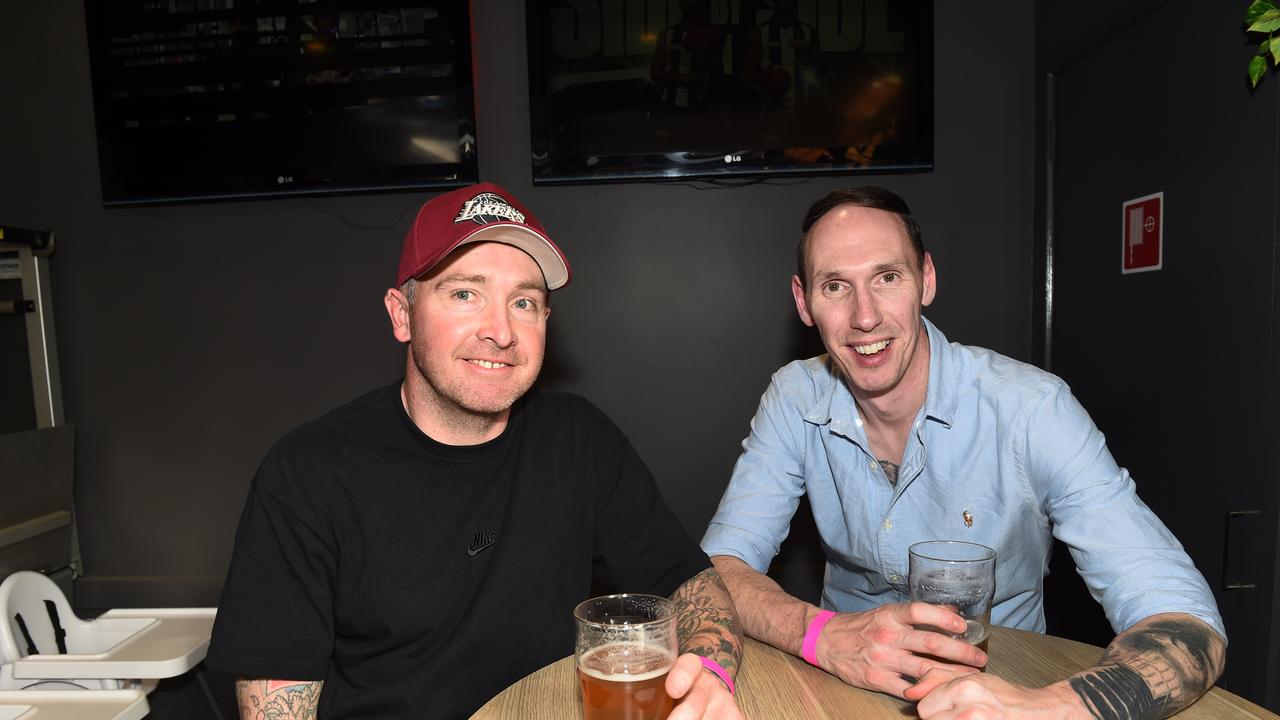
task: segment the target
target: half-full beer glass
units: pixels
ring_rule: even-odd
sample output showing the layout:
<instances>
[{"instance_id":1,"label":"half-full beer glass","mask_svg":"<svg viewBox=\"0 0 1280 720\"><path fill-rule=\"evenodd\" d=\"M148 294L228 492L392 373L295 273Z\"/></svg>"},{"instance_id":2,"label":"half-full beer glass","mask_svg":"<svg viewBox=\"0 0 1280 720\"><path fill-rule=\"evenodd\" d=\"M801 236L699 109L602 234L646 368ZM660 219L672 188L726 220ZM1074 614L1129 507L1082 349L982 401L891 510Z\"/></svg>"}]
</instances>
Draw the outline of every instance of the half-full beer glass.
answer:
<instances>
[{"instance_id":1,"label":"half-full beer glass","mask_svg":"<svg viewBox=\"0 0 1280 720\"><path fill-rule=\"evenodd\" d=\"M676 659L678 645L674 604L665 598L639 594L620 594L594 598L579 604L574 611L576 626L576 661L581 688L585 720L665 720L673 708L673 701L665 691L665 680Z\"/></svg>"},{"instance_id":2,"label":"half-full beer glass","mask_svg":"<svg viewBox=\"0 0 1280 720\"><path fill-rule=\"evenodd\" d=\"M943 633L977 646L985 652L987 648L991 609L995 587L995 550L982 545L960 541L926 541L909 546L909 583L911 600L950 607L966 620L967 628L964 633L949 633L931 625L920 628Z\"/></svg>"}]
</instances>

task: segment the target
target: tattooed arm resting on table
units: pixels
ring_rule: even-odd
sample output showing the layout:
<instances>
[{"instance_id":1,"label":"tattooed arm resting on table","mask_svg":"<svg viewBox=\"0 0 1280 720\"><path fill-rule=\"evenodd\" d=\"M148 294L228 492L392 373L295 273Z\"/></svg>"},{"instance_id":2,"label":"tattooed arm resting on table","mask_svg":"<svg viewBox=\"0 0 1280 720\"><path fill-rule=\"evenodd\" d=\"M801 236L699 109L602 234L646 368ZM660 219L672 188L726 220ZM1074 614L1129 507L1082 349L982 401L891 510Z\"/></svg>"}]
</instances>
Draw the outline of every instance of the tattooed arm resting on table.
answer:
<instances>
[{"instance_id":1,"label":"tattooed arm resting on table","mask_svg":"<svg viewBox=\"0 0 1280 720\"><path fill-rule=\"evenodd\" d=\"M1098 664L1061 682L1039 689L1020 688L991 675L969 675L951 680L940 673L936 678L923 678L912 700L924 696L916 708L922 718L944 720L968 711L984 718L1081 718L1087 720L1153 720L1174 714L1193 703L1210 688L1222 672L1225 662L1225 640L1204 622L1188 614L1170 613L1150 616L1115 637Z\"/></svg>"},{"instance_id":2,"label":"tattooed arm resting on table","mask_svg":"<svg viewBox=\"0 0 1280 720\"><path fill-rule=\"evenodd\" d=\"M684 699L668 720L707 718L742 720L742 715L720 679L702 666L698 656L709 658L719 664L731 677L736 675L741 662L742 646L735 609L727 591L715 570L709 568L682 584L670 598L676 603L678 634L682 655L668 676L667 691L670 696ZM296 681L240 678L235 685L241 720L314 720L323 681Z\"/></svg>"},{"instance_id":3,"label":"tattooed arm resting on table","mask_svg":"<svg viewBox=\"0 0 1280 720\"><path fill-rule=\"evenodd\" d=\"M314 720L317 715L318 701L324 681L282 680L239 678L235 684L240 720Z\"/></svg>"},{"instance_id":4,"label":"tattooed arm resting on table","mask_svg":"<svg viewBox=\"0 0 1280 720\"><path fill-rule=\"evenodd\" d=\"M718 676L703 667L699 656L717 662L731 678L737 675L742 656L742 637L734 604L717 571L711 567L686 581L670 596L676 605L678 634L681 656L668 675L666 690L671 697L682 698L668 720L694 720L698 718L717 718L741 720L742 716L727 688Z\"/></svg>"}]
</instances>

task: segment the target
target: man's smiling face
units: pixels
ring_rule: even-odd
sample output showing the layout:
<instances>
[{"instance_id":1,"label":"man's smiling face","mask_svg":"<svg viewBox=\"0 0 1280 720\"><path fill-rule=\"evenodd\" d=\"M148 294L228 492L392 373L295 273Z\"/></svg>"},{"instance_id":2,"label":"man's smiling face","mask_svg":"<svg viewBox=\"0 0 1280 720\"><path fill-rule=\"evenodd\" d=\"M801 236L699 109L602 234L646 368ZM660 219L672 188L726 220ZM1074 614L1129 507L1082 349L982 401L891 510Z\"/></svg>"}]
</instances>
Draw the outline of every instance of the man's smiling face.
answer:
<instances>
[{"instance_id":1,"label":"man's smiling face","mask_svg":"<svg viewBox=\"0 0 1280 720\"><path fill-rule=\"evenodd\" d=\"M810 229L806 250L806 278L793 277L792 288L799 316L808 325L817 327L829 355L839 365L852 393L861 401L923 390L917 383L927 383L928 347L920 310L932 301L935 291L935 274L930 255L918 258L901 218L890 212L848 204L832 209Z\"/></svg>"},{"instance_id":2,"label":"man's smiling face","mask_svg":"<svg viewBox=\"0 0 1280 720\"><path fill-rule=\"evenodd\" d=\"M483 242L460 247L417 283L405 337L396 336L410 343L412 362L417 371L406 378L419 396L433 406L434 415L445 417L460 413L475 415L502 415L534 384L544 358L549 295L541 269L528 254L507 244Z\"/></svg>"}]
</instances>

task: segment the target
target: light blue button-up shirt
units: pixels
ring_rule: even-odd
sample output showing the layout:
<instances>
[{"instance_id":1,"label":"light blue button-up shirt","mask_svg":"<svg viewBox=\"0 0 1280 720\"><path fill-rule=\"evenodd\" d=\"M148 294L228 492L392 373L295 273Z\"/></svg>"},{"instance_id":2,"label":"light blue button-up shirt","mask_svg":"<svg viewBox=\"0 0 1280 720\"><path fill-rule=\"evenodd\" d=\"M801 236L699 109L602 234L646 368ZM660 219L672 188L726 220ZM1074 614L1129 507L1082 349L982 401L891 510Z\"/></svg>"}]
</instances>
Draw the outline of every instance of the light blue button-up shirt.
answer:
<instances>
[{"instance_id":1,"label":"light blue button-up shirt","mask_svg":"<svg viewBox=\"0 0 1280 720\"><path fill-rule=\"evenodd\" d=\"M776 373L763 397L729 484L701 545L708 555L734 555L762 573L780 549L801 496L807 494L828 560L821 605L837 611L859 611L907 599L908 546L922 540L951 539L981 543L997 551L996 595L992 615L994 624L1044 632L1043 585L1054 535L1068 546L1082 577L1117 633L1156 612L1186 612L1203 620L1225 637L1223 624L1209 587L1175 537L1137 496L1134 482L1107 450L1103 436L1061 378L985 349L949 343L940 331L925 320L931 352L926 401L914 420L895 488L872 453L853 396L827 355L790 363Z\"/></svg>"}]
</instances>

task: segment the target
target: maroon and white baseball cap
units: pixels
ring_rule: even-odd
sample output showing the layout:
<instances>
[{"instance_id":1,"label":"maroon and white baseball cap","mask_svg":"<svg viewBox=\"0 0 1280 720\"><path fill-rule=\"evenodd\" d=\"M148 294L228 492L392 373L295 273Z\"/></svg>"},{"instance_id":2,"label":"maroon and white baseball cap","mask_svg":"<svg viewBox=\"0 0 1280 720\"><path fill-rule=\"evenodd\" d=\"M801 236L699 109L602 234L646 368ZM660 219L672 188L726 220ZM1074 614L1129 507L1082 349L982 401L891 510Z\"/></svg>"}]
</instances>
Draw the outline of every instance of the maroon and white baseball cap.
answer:
<instances>
[{"instance_id":1,"label":"maroon and white baseball cap","mask_svg":"<svg viewBox=\"0 0 1280 720\"><path fill-rule=\"evenodd\" d=\"M453 251L464 244L480 242L498 242L513 246L529 254L539 265L549 290L554 290L567 285L571 278L571 270L564 254L551 240L538 220L506 190L492 183L481 183L446 193L431 199L422 206L404 240L397 276L396 286L426 273Z\"/></svg>"}]
</instances>

